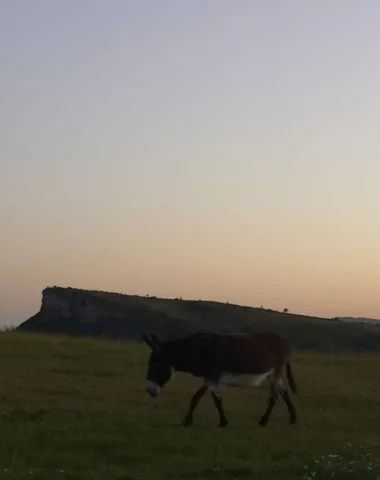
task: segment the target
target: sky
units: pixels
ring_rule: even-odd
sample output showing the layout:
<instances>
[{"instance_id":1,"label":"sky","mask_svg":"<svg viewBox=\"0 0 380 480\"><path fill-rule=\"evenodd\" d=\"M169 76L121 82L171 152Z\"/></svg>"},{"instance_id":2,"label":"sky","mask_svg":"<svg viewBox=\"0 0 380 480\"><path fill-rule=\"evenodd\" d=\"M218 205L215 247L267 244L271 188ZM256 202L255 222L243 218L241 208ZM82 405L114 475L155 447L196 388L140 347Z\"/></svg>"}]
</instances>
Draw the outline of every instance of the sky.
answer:
<instances>
[{"instance_id":1,"label":"sky","mask_svg":"<svg viewBox=\"0 0 380 480\"><path fill-rule=\"evenodd\" d=\"M42 291L46 286L66 286L134 294L216 300L326 317L353 316L380 318L380 219L380 137L380 2L376 0L286 0L107 0L64 0L3 0L0 4L0 325L18 324L39 311Z\"/></svg>"}]
</instances>

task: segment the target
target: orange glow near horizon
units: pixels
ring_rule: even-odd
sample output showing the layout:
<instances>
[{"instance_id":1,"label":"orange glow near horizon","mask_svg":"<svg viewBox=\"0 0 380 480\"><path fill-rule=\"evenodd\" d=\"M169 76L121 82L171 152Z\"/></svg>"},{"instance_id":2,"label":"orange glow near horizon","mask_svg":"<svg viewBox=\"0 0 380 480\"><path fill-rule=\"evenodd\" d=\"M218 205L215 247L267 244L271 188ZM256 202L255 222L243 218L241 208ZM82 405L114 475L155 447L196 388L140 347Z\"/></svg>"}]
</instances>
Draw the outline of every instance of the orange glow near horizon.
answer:
<instances>
[{"instance_id":1,"label":"orange glow near horizon","mask_svg":"<svg viewBox=\"0 0 380 480\"><path fill-rule=\"evenodd\" d=\"M0 323L19 323L38 311L44 287L54 285L165 297L217 300L325 317L346 316L380 318L380 271L378 206L380 202L380 149L377 130L380 123L380 98L378 94L380 35L378 24L380 2L348 2L344 9L325 0L310 5L298 0L290 3L240 2L238 8L232 3L213 0L205 2L150 4L150 12L139 2L101 3L94 9L85 4L62 5L45 2L46 23L36 8L25 15L18 3L9 2L0 20L1 93L0 196Z\"/></svg>"}]
</instances>

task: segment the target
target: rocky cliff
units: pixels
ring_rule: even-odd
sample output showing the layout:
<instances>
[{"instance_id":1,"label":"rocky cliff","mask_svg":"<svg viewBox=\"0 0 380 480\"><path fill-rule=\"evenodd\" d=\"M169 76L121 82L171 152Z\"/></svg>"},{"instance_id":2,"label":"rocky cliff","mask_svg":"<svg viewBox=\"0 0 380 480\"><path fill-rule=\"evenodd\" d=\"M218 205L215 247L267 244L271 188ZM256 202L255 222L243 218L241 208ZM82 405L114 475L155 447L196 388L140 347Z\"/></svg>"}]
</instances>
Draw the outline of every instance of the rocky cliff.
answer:
<instances>
[{"instance_id":1,"label":"rocky cliff","mask_svg":"<svg viewBox=\"0 0 380 480\"><path fill-rule=\"evenodd\" d=\"M218 302L146 297L71 288L49 287L43 291L40 311L35 315L21 324L17 329L27 331L89 336L101 336L111 338L127 338L141 340L141 333L154 333L165 339L174 338L198 331L241 332L272 330L282 335L290 341L295 348L338 351L380 351L380 326L369 325L346 324L336 320L302 316L257 308L247 307Z\"/></svg>"},{"instance_id":2,"label":"rocky cliff","mask_svg":"<svg viewBox=\"0 0 380 480\"><path fill-rule=\"evenodd\" d=\"M122 338L141 339L141 334L148 331L166 338L180 336L185 332L194 332L194 326L185 321L179 321L166 315L164 311L150 306L148 301L143 297L114 294L105 292L89 291L71 288L49 287L42 291L41 309L38 313L18 326L19 330L49 333L57 333L70 335L101 336L112 338Z\"/></svg>"}]
</instances>

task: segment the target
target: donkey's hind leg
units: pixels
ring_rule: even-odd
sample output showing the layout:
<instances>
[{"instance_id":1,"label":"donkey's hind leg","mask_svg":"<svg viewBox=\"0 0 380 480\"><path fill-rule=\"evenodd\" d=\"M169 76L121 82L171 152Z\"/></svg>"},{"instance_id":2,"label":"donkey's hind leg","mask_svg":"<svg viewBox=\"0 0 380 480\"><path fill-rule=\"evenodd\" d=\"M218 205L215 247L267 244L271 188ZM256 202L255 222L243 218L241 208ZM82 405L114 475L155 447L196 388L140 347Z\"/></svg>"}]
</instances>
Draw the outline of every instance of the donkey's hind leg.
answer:
<instances>
[{"instance_id":1,"label":"donkey's hind leg","mask_svg":"<svg viewBox=\"0 0 380 480\"><path fill-rule=\"evenodd\" d=\"M286 405L288 410L289 416L289 424L295 424L297 421L297 413L295 408L290 397L288 389L286 385L279 375L271 386L271 396L274 397L274 401L270 398L268 407L267 412L263 415L264 424L260 423L262 425L266 424L273 409L275 403L278 397L278 394L280 394Z\"/></svg>"},{"instance_id":2,"label":"donkey's hind leg","mask_svg":"<svg viewBox=\"0 0 380 480\"><path fill-rule=\"evenodd\" d=\"M224 411L222 399L219 393L220 392L211 391L211 394L215 405L218 411L218 413L220 418L220 422L218 426L221 428L225 427L229 424Z\"/></svg>"},{"instance_id":3,"label":"donkey's hind leg","mask_svg":"<svg viewBox=\"0 0 380 480\"><path fill-rule=\"evenodd\" d=\"M293 403L291 399L287 388L284 385L284 388L280 390L280 393L282 398L286 404L288 410L289 416L289 424L296 424L297 422L297 413Z\"/></svg>"},{"instance_id":4,"label":"donkey's hind leg","mask_svg":"<svg viewBox=\"0 0 380 480\"><path fill-rule=\"evenodd\" d=\"M269 420L276 402L277 400L278 395L275 387L272 383L270 386L270 391L269 395L267 408L264 414L261 418L258 424L260 426L265 427L267 424Z\"/></svg>"}]
</instances>

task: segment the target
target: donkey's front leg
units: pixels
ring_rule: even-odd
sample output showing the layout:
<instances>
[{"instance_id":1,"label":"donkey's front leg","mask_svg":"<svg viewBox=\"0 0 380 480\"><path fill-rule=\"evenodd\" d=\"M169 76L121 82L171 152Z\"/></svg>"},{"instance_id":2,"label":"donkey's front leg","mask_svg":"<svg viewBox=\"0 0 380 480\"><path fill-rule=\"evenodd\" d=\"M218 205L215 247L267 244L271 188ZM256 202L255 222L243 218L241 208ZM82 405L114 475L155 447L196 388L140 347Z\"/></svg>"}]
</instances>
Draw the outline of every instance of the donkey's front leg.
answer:
<instances>
[{"instance_id":1,"label":"donkey's front leg","mask_svg":"<svg viewBox=\"0 0 380 480\"><path fill-rule=\"evenodd\" d=\"M206 385L204 385L198 389L193 396L190 403L188 411L183 422L183 426L187 426L192 425L193 421L193 413L196 407L200 400L204 395L207 392L208 388Z\"/></svg>"}]
</instances>

